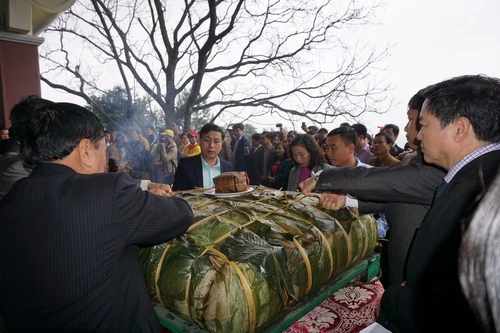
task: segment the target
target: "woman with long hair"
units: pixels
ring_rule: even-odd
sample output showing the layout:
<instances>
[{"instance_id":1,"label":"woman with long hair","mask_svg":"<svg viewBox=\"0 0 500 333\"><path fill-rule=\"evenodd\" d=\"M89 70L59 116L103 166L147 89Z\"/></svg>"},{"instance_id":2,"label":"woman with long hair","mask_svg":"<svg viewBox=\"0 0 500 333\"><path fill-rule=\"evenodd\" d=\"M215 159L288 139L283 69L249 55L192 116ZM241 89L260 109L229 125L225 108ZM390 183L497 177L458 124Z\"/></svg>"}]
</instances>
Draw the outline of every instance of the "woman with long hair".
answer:
<instances>
[{"instance_id":1,"label":"woman with long hair","mask_svg":"<svg viewBox=\"0 0 500 333\"><path fill-rule=\"evenodd\" d=\"M296 191L298 188L298 184L310 177L313 176L313 172L316 173L321 170L323 170L333 167L326 163L324 158L324 154L322 150L315 141L314 137L308 134L298 134L288 146L288 153L292 160L294 166L290 171L287 189L289 191Z\"/></svg>"},{"instance_id":2,"label":"woman with long hair","mask_svg":"<svg viewBox=\"0 0 500 333\"><path fill-rule=\"evenodd\" d=\"M277 157L276 161L271 168L271 176L267 178L269 183L272 188L286 190L288 185L288 180L290 171L292 167L291 161L288 157L286 148L282 142L278 142L275 147L275 153Z\"/></svg>"}]
</instances>

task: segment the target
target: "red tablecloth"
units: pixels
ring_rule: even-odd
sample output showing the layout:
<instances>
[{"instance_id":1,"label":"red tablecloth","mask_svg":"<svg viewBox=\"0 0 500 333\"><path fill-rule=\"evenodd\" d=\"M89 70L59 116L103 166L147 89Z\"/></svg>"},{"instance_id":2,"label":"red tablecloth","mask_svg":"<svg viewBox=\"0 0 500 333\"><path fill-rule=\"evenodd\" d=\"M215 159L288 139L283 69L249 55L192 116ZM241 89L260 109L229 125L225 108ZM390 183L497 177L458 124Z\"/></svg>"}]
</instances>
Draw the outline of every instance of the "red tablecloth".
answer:
<instances>
[{"instance_id":1,"label":"red tablecloth","mask_svg":"<svg viewBox=\"0 0 500 333\"><path fill-rule=\"evenodd\" d=\"M345 333L357 333L374 322L378 314L380 300L384 291L382 284L378 281L366 284L358 283L352 280L352 284L343 287L312 310L286 330L285 333Z\"/></svg>"}]
</instances>

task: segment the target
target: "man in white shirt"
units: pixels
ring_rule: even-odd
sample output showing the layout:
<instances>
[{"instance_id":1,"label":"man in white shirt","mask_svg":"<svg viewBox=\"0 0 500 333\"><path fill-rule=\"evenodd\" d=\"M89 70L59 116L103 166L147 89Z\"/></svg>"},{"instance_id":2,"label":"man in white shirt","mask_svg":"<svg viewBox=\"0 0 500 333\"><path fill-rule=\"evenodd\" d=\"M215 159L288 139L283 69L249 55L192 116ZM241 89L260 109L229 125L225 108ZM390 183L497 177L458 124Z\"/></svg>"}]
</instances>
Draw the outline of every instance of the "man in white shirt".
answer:
<instances>
[{"instance_id":1,"label":"man in white shirt","mask_svg":"<svg viewBox=\"0 0 500 333\"><path fill-rule=\"evenodd\" d=\"M328 133L326 144L326 154L331 165L338 167L346 167L344 166L355 167L360 166L369 168L371 166L362 162L359 158L355 157L355 151L358 140L357 134L355 130L349 127L338 127Z\"/></svg>"},{"instance_id":2,"label":"man in white shirt","mask_svg":"<svg viewBox=\"0 0 500 333\"><path fill-rule=\"evenodd\" d=\"M328 133L326 144L326 153L331 164L336 167L359 167L372 168L372 166L364 163L354 156L356 144L358 141L356 131L350 127L338 127ZM384 238L389 228L388 224L385 218L385 214L381 212L377 218L378 236L380 238ZM347 200L353 200L349 196Z\"/></svg>"},{"instance_id":3,"label":"man in white shirt","mask_svg":"<svg viewBox=\"0 0 500 333\"><path fill-rule=\"evenodd\" d=\"M233 171L233 163L219 158L218 156L222 148L222 143L224 139L224 131L218 126L212 123L203 126L199 133L199 144L201 149L201 153L197 155L183 158L179 160L174 179L173 189L177 191L186 190L197 188L207 188L214 187L213 178L224 172Z\"/></svg>"}]
</instances>

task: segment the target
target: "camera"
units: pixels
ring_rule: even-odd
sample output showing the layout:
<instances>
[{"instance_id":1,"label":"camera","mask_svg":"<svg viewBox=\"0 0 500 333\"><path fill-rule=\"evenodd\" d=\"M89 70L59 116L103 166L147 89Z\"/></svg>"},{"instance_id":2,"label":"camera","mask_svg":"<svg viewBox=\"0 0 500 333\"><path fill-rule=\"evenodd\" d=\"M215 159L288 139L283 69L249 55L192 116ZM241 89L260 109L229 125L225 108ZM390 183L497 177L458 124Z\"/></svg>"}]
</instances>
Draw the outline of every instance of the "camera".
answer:
<instances>
[{"instance_id":1,"label":"camera","mask_svg":"<svg viewBox=\"0 0 500 333\"><path fill-rule=\"evenodd\" d=\"M277 129L278 128L281 128L283 125L280 123L276 124Z\"/></svg>"},{"instance_id":2,"label":"camera","mask_svg":"<svg viewBox=\"0 0 500 333\"><path fill-rule=\"evenodd\" d=\"M160 143L164 143L168 142L168 141L167 137L163 136L161 136L159 140Z\"/></svg>"}]
</instances>

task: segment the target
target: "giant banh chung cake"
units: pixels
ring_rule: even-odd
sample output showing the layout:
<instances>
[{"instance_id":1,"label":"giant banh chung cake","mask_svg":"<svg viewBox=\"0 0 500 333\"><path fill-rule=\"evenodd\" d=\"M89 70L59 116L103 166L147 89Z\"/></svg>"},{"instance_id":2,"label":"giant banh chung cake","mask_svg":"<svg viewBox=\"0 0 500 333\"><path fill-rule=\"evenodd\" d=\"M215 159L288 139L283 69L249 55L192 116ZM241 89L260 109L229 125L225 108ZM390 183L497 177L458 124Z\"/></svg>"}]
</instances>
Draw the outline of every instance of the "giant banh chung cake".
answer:
<instances>
[{"instance_id":1,"label":"giant banh chung cake","mask_svg":"<svg viewBox=\"0 0 500 333\"><path fill-rule=\"evenodd\" d=\"M274 321L278 320L282 312L333 279L350 264L373 252L377 242L377 229L375 219L370 215L361 215L354 209L345 208L336 212L323 210L319 206L317 197L307 197L297 192L276 191L265 188L257 188L240 196L222 197L202 189L180 192L174 194L187 200L194 211L195 222L183 236L160 245L139 249L139 255L145 278L153 301L210 332L258 332Z\"/></svg>"}]
</instances>

